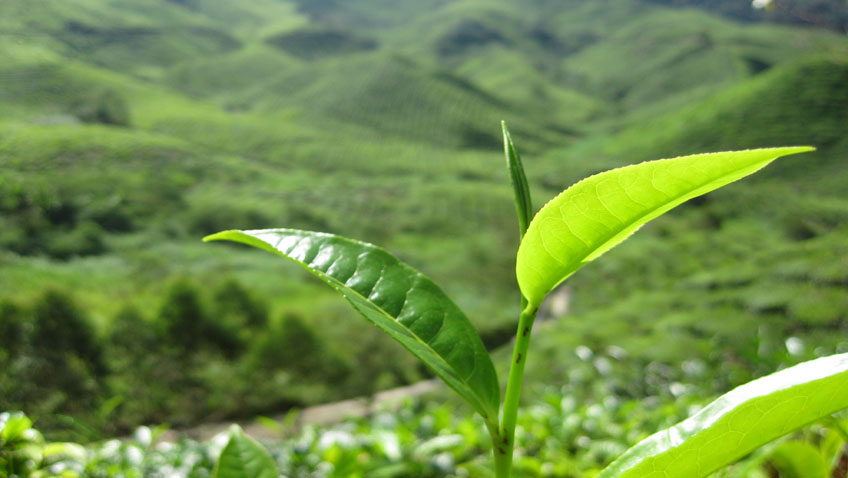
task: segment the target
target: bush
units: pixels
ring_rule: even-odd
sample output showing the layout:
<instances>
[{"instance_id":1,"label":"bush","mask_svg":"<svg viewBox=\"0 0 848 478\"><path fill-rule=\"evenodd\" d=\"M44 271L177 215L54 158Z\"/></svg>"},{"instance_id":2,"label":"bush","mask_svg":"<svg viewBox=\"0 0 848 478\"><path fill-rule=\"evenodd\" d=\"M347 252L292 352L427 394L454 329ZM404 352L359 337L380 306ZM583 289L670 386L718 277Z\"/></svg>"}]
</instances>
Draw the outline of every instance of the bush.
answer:
<instances>
[{"instance_id":1,"label":"bush","mask_svg":"<svg viewBox=\"0 0 848 478\"><path fill-rule=\"evenodd\" d=\"M117 212L102 208L91 210L82 206L79 197L66 191L33 188L29 190L20 189L9 191L0 191L0 210L3 226L0 230L0 248L4 248L23 255L32 255L45 254L53 258L64 260L79 256L100 255L108 250L104 239L105 233L101 223L115 230L127 230L130 225L126 219L115 216Z\"/></svg>"},{"instance_id":2,"label":"bush","mask_svg":"<svg viewBox=\"0 0 848 478\"><path fill-rule=\"evenodd\" d=\"M113 197L105 201L86 208L84 216L97 224L106 231L122 233L134 230L135 226L133 218L133 213L129 211L125 201L118 197Z\"/></svg>"},{"instance_id":3,"label":"bush","mask_svg":"<svg viewBox=\"0 0 848 478\"><path fill-rule=\"evenodd\" d=\"M121 95L110 89L103 88L89 91L82 94L73 101L70 107L70 112L82 121L88 123L98 123L119 126L130 126L130 110L127 102Z\"/></svg>"},{"instance_id":4,"label":"bush","mask_svg":"<svg viewBox=\"0 0 848 478\"><path fill-rule=\"evenodd\" d=\"M175 366L176 362L162 345L163 340L155 328L135 308L126 307L117 314L112 324L105 349L110 369L108 381L109 395L120 402L110 422L112 430L119 432L128 430L139 423L167 420L173 409L174 392L183 386L185 370L182 365Z\"/></svg>"},{"instance_id":5,"label":"bush","mask_svg":"<svg viewBox=\"0 0 848 478\"><path fill-rule=\"evenodd\" d=\"M253 365L252 369L269 372L282 369L288 371L299 380L318 382L341 384L350 372L349 367L334 353L328 349L324 341L298 315L286 314L279 323L273 326L259 338L254 346Z\"/></svg>"},{"instance_id":6,"label":"bush","mask_svg":"<svg viewBox=\"0 0 848 478\"><path fill-rule=\"evenodd\" d=\"M215 322L219 324L229 334L236 337L240 345L246 344L260 333L266 330L268 326L268 317L267 305L252 295L241 283L234 279L230 279L221 284L214 293L213 298Z\"/></svg>"},{"instance_id":7,"label":"bush","mask_svg":"<svg viewBox=\"0 0 848 478\"><path fill-rule=\"evenodd\" d=\"M106 373L100 346L87 319L74 304L70 296L61 291L46 291L29 309L7 303L0 306L0 330L3 334L3 347L0 351L0 409L17 409L26 408L29 413L42 416L43 424L47 427L55 426L61 419L60 414L77 414L84 416L95 409L99 395L102 390L101 382Z\"/></svg>"},{"instance_id":8,"label":"bush","mask_svg":"<svg viewBox=\"0 0 848 478\"><path fill-rule=\"evenodd\" d=\"M323 29L319 30L302 29L294 31L281 33L266 39L266 43L302 59L311 60L373 50L378 47L378 43L373 39L361 36L352 32L336 29Z\"/></svg>"},{"instance_id":9,"label":"bush","mask_svg":"<svg viewBox=\"0 0 848 478\"><path fill-rule=\"evenodd\" d=\"M33 325L31 339L33 352L39 356L58 361L57 365L71 357L75 357L79 359L98 376L103 375L106 369L102 358L102 351L94 336L94 332L90 324L68 294L54 290L47 290L33 308Z\"/></svg>"},{"instance_id":10,"label":"bush","mask_svg":"<svg viewBox=\"0 0 848 478\"><path fill-rule=\"evenodd\" d=\"M203 305L196 287L191 283L184 281L177 281L171 285L167 292L158 317L159 325L165 342L174 348L178 355L186 357L202 349L208 352L219 352L232 357L242 347L237 338L230 334L219 324L212 321Z\"/></svg>"},{"instance_id":11,"label":"bush","mask_svg":"<svg viewBox=\"0 0 848 478\"><path fill-rule=\"evenodd\" d=\"M75 229L55 231L49 231L49 236L46 240L45 251L51 257L62 260L66 260L72 257L98 255L108 251L104 239L104 232L98 224L87 221L79 224Z\"/></svg>"},{"instance_id":12,"label":"bush","mask_svg":"<svg viewBox=\"0 0 848 478\"><path fill-rule=\"evenodd\" d=\"M24 388L17 385L19 375L17 371L20 367L26 339L22 310L11 302L1 302L0 307L0 409L9 409L14 405L22 402Z\"/></svg>"},{"instance_id":13,"label":"bush","mask_svg":"<svg viewBox=\"0 0 848 478\"><path fill-rule=\"evenodd\" d=\"M270 222L268 217L264 212L245 206L236 206L225 204L206 203L195 208L189 213L187 221L190 229L193 233L206 235L219 231L224 224L237 224L244 229L255 229L263 227Z\"/></svg>"},{"instance_id":14,"label":"bush","mask_svg":"<svg viewBox=\"0 0 848 478\"><path fill-rule=\"evenodd\" d=\"M24 327L22 316L22 311L15 304L5 301L0 303L0 346L0 368L5 369L4 359L10 360L20 354L25 342Z\"/></svg>"}]
</instances>

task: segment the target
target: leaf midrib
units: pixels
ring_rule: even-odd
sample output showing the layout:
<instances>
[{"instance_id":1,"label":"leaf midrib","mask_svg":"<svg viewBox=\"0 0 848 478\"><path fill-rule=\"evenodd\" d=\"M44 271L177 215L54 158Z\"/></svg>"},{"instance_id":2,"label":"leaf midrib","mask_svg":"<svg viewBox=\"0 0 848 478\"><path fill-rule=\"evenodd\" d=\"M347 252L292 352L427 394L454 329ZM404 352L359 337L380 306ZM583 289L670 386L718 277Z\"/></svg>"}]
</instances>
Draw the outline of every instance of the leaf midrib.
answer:
<instances>
[{"instance_id":1,"label":"leaf midrib","mask_svg":"<svg viewBox=\"0 0 848 478\"><path fill-rule=\"evenodd\" d=\"M618 236L634 224L638 223L655 212L679 199L720 181L718 178L701 183L696 187L688 190L688 192L672 197L668 200L653 208L648 212L631 221L624 227L606 237L603 243L596 247L589 249L587 253L583 255L578 259L571 261L572 265L566 270L565 276L554 285L548 292L555 288L579 269L581 265L587 263L587 258L592 256L594 252L601 249ZM756 163L747 165L743 167L736 168L722 175L722 178L745 169L754 167L754 165L770 162L777 158L773 158L768 160L763 160ZM553 202L561 196L567 194L571 188L569 188L548 202ZM548 250L548 255L557 262L564 263L555 257ZM600 173L585 179L581 182L588 181L595 177L605 173ZM654 187L655 190L661 193L663 192ZM581 183L577 183L571 187L575 187ZM577 235L572 232L574 236L580 239ZM567 223L563 217L563 223ZM678 158L669 158L671 160Z\"/></svg>"},{"instance_id":2,"label":"leaf midrib","mask_svg":"<svg viewBox=\"0 0 848 478\"><path fill-rule=\"evenodd\" d=\"M338 284L345 289L352 292L355 295L404 328L409 331L411 336L433 354L446 368L450 370L481 404L486 403L474 390L469 384L467 380L462 378L455 370L453 366L449 363L426 342L411 330L382 308L378 306L355 290L342 283L333 277L320 271L322 278L327 278L329 282ZM477 370L477 360L475 358L471 376ZM434 336L438 336L447 320L443 320L439 330ZM487 407L481 405L481 409L486 409ZM296 262L301 262L290 259Z\"/></svg>"},{"instance_id":3,"label":"leaf midrib","mask_svg":"<svg viewBox=\"0 0 848 478\"><path fill-rule=\"evenodd\" d=\"M470 386L468 381L460 376L452 365L448 362L425 341L381 307L341 281L317 268L311 268L308 263L302 262L279 250L278 247L282 239L274 245L262 239L257 238L241 231L235 231L240 234L260 241L270 246L275 254L296 263L311 273L320 277L335 287L345 296L345 290L359 298L390 319L408 331L410 336L438 359L445 369L450 370L459 382L463 384L468 391L476 400L481 411L496 412L488 409L487 402ZM360 241L349 240L365 247L376 247ZM471 376L477 370L477 360L475 355ZM315 234L328 239L334 238L332 235L317 233ZM417 277L427 277L419 272L412 270ZM382 269L380 275L371 291L383 277ZM447 321L443 319L439 332ZM308 236L301 236L297 241L299 242ZM404 267L402 263L398 261L399 266ZM275 229L265 231L280 231Z\"/></svg>"}]
</instances>

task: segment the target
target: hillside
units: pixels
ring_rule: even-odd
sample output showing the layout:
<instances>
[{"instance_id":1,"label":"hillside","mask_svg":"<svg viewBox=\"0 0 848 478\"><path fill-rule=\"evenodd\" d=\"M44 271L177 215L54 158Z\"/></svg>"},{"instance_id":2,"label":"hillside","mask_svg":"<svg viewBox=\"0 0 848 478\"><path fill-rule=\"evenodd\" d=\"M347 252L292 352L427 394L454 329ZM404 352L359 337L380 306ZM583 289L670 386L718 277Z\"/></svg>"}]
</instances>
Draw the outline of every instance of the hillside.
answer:
<instances>
[{"instance_id":1,"label":"hillside","mask_svg":"<svg viewBox=\"0 0 848 478\"><path fill-rule=\"evenodd\" d=\"M351 396L420 379L429 373L348 310L338 297L302 273L247 249L199 243L204 235L228 228L296 227L344 234L383 245L436 280L468 313L492 349L508 340L518 306L512 256L517 240L498 124L507 119L525 162L537 206L584 175L632 162L699 151L813 143L819 153L778 165L742 186L730 188L661 220L573 279L573 315L554 324L544 347L566 367L576 359L562 344L617 345L646 360L666 361L708 351L726 338L722 350L751 350L731 338L749 332L809 336L826 349L844 346L823 331L844 328L845 306L839 291L847 269L840 246L848 213L845 185L848 38L832 31L764 23L740 23L704 9L670 8L655 1L535 1L520 7L504 0L344 1L119 0L114 2L5 0L0 6L0 327L25 345L0 350L0 409L25 407L48 428L58 427L57 413L73 414L99 430L120 431L142 422L192 423L205 418L223 419ZM50 375L28 387L11 388L45 369L45 352L30 335L52 314L67 316L90 334L92 351L56 350L78 388ZM680 348L640 355L650 341L669 336L680 338ZM729 325L702 326L712 316L743 317ZM795 360L773 349L768 365ZM621 327L625 319L640 326L636 335ZM762 371L745 363L741 375ZM593 323L610 323L597 334Z\"/></svg>"}]
</instances>

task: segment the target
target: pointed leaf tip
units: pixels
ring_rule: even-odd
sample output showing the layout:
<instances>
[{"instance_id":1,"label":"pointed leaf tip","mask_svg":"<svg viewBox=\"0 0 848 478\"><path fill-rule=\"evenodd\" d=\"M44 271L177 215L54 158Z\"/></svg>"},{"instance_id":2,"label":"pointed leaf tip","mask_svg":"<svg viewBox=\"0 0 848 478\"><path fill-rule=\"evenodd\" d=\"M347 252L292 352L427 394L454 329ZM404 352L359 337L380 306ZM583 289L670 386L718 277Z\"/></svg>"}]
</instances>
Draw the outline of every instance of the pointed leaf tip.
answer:
<instances>
[{"instance_id":1,"label":"pointed leaf tip","mask_svg":"<svg viewBox=\"0 0 848 478\"><path fill-rule=\"evenodd\" d=\"M513 142L505 121L501 121L502 128L506 161L511 185L513 189L513 196L519 228L519 235L522 239L529 226L533 213L532 201L529 187L523 165L519 154Z\"/></svg>"},{"instance_id":2,"label":"pointed leaf tip","mask_svg":"<svg viewBox=\"0 0 848 478\"><path fill-rule=\"evenodd\" d=\"M340 292L360 314L400 343L438 375L449 386L465 399L486 419L497 419L500 399L498 381L494 366L482 341L465 315L435 283L386 251L374 245L330 234L290 229L269 229L248 231L226 231L208 236L208 240L229 240L257 247L296 262Z\"/></svg>"},{"instance_id":3,"label":"pointed leaf tip","mask_svg":"<svg viewBox=\"0 0 848 478\"><path fill-rule=\"evenodd\" d=\"M202 238L202 242L210 242L218 240L223 240L226 233L230 232L232 231L222 231L220 232L211 234L206 236Z\"/></svg>"},{"instance_id":4,"label":"pointed leaf tip","mask_svg":"<svg viewBox=\"0 0 848 478\"><path fill-rule=\"evenodd\" d=\"M246 435L238 425L232 425L229 431L230 437L228 443L222 451L214 470L214 478L277 478L279 474L276 463L265 448L253 439Z\"/></svg>"},{"instance_id":5,"label":"pointed leaf tip","mask_svg":"<svg viewBox=\"0 0 848 478\"><path fill-rule=\"evenodd\" d=\"M598 478L643 478L656 476L657 470L663 470L663 476L674 477L701 478L737 460L761 446L812 422L832 414L848 407L848 354L840 354L806 362L745 384L725 394L685 421L651 436L632 447L601 472Z\"/></svg>"},{"instance_id":6,"label":"pointed leaf tip","mask_svg":"<svg viewBox=\"0 0 848 478\"><path fill-rule=\"evenodd\" d=\"M531 304L538 306L552 289L584 265L607 251L628 237L644 224L684 202L754 173L779 157L814 150L808 146L758 149L733 152L700 154L646 162L603 172L585 179L568 188L545 205L532 220L518 250L516 271L520 289Z\"/></svg>"}]
</instances>

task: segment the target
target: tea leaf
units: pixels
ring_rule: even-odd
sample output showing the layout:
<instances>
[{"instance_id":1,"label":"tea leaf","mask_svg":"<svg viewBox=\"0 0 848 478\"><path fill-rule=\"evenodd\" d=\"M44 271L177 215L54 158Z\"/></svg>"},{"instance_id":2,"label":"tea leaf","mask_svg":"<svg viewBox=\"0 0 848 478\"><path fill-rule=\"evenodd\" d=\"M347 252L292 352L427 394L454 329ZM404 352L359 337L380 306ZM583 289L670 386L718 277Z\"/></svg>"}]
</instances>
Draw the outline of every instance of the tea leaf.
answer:
<instances>
[{"instance_id":1,"label":"tea leaf","mask_svg":"<svg viewBox=\"0 0 848 478\"><path fill-rule=\"evenodd\" d=\"M840 354L807 362L745 384L720 397L697 414L670 428L652 435L627 451L600 474L598 478L702 477L742 457L761 446L804 425L848 407L848 354Z\"/></svg>"},{"instance_id":2,"label":"tea leaf","mask_svg":"<svg viewBox=\"0 0 848 478\"><path fill-rule=\"evenodd\" d=\"M18 412L13 414L9 414L7 418L4 422L0 422L0 445L2 445L19 440L23 439L27 431L32 429L33 422L25 415L22 413Z\"/></svg>"},{"instance_id":3,"label":"tea leaf","mask_svg":"<svg viewBox=\"0 0 848 478\"><path fill-rule=\"evenodd\" d=\"M517 279L522 292L531 304L538 306L551 290L585 264L593 260L625 239L641 226L687 200L704 194L755 172L779 157L814 150L810 147L786 147L694 155L641 163L604 172L585 179L570 187L546 204L534 217L519 248L517 260Z\"/></svg>"},{"instance_id":4,"label":"tea leaf","mask_svg":"<svg viewBox=\"0 0 848 478\"><path fill-rule=\"evenodd\" d=\"M499 406L499 389L495 369L483 344L469 320L435 283L425 276L397 259L386 251L373 245L330 234L287 229L248 231L226 231L206 237L203 241L224 240L239 242L272 252L296 262L338 290L363 316L400 343L430 368L486 418L496 420Z\"/></svg>"},{"instance_id":5,"label":"tea leaf","mask_svg":"<svg viewBox=\"0 0 848 478\"><path fill-rule=\"evenodd\" d=\"M829 469L828 464L825 459L820 450L808 442L794 441L789 441L779 444L777 448L770 453L769 461L779 473L781 476L803 478L820 478L828 476Z\"/></svg>"},{"instance_id":6,"label":"tea leaf","mask_svg":"<svg viewBox=\"0 0 848 478\"><path fill-rule=\"evenodd\" d=\"M222 452L214 471L214 478L278 478L279 472L276 463L264 447L250 437L246 436L239 426L233 425L230 430L230 439Z\"/></svg>"},{"instance_id":7,"label":"tea leaf","mask_svg":"<svg viewBox=\"0 0 848 478\"><path fill-rule=\"evenodd\" d=\"M504 140L504 147L508 170L510 175L510 182L513 188L514 199L519 225L520 236L522 239L526 232L533 215L532 203L529 186L526 177L521 159L513 143L505 121L502 121L502 128Z\"/></svg>"}]
</instances>

